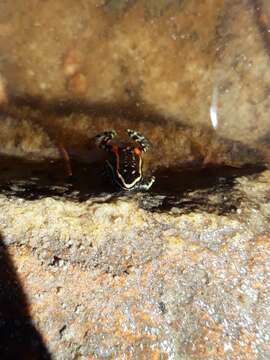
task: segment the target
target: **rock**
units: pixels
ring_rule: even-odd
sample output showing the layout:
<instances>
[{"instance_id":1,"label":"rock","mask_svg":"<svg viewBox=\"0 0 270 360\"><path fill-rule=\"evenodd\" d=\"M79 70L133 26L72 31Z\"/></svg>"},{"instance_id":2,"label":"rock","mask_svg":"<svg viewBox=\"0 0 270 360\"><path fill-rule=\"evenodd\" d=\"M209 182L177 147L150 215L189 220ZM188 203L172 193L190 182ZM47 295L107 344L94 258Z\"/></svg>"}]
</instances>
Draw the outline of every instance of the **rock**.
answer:
<instances>
[{"instance_id":1,"label":"rock","mask_svg":"<svg viewBox=\"0 0 270 360\"><path fill-rule=\"evenodd\" d=\"M240 169L226 168L194 170L182 174L187 181L173 189L181 178L181 173L175 173L170 187L167 180L160 178L149 193L132 193L124 194L112 192L91 193L92 185L88 184L89 192L73 179L68 185L46 175L48 169L43 166L38 179L7 180L2 174L0 224L2 239L7 246L22 286L26 294L33 323L42 335L47 347L53 358L131 358L221 358L241 356L268 358L269 354L270 319L268 310L269 294L268 264L270 256L269 247L269 192L270 172L258 168Z\"/></svg>"},{"instance_id":2,"label":"rock","mask_svg":"<svg viewBox=\"0 0 270 360\"><path fill-rule=\"evenodd\" d=\"M215 359L270 359L270 353L270 254L269 87L269 6L267 1L229 0L197 1L109 0L25 1L0 2L0 332L0 359ZM147 193L118 191L102 173L107 154L95 145L95 135L114 128L122 138L127 128L141 131L153 145L143 158L143 176L155 175L156 181Z\"/></svg>"},{"instance_id":3,"label":"rock","mask_svg":"<svg viewBox=\"0 0 270 360\"><path fill-rule=\"evenodd\" d=\"M192 1L139 1L81 1L75 3L71 0L64 3L51 1L40 3L32 0L28 3L16 3L17 16L13 16L13 3L7 1L1 5L0 50L4 55L0 60L1 71L6 79L11 97L15 101L41 99L47 103L80 100L92 107L97 104L125 107L126 104L139 104L143 111L152 111L164 117L192 127L203 126L216 129L220 136L254 146L269 130L268 112L269 102L269 88L267 40L268 8L263 2L260 8L247 0L202 2ZM213 99L217 97L215 108L217 115L213 126ZM48 29L50 36L43 29Z\"/></svg>"},{"instance_id":4,"label":"rock","mask_svg":"<svg viewBox=\"0 0 270 360\"><path fill-rule=\"evenodd\" d=\"M8 96L6 80L4 78L0 72L0 109L2 109L7 105L8 101Z\"/></svg>"},{"instance_id":5,"label":"rock","mask_svg":"<svg viewBox=\"0 0 270 360\"><path fill-rule=\"evenodd\" d=\"M0 138L0 150L1 154L11 155L21 157L27 157L27 159L36 159L51 158L53 159L59 157L59 151L53 143L46 132L44 132L43 128L27 119L17 118L10 116L0 116L1 125Z\"/></svg>"},{"instance_id":6,"label":"rock","mask_svg":"<svg viewBox=\"0 0 270 360\"><path fill-rule=\"evenodd\" d=\"M80 73L77 73L77 74L70 78L68 85L69 89L75 94L82 94L86 92L87 85L86 83L86 79L84 75Z\"/></svg>"}]
</instances>

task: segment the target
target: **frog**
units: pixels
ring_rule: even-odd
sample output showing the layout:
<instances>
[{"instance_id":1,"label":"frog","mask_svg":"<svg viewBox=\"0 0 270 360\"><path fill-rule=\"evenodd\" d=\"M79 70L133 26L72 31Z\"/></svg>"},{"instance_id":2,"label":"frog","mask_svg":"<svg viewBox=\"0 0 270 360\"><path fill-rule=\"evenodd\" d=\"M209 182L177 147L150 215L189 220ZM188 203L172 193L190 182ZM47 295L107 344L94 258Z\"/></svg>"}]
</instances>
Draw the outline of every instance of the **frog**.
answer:
<instances>
[{"instance_id":1,"label":"frog","mask_svg":"<svg viewBox=\"0 0 270 360\"><path fill-rule=\"evenodd\" d=\"M138 131L130 129L125 129L130 141L125 143L112 140L117 136L117 132L114 130L105 131L95 136L95 142L98 147L107 152L108 156L105 162L105 168L115 186L125 191L145 191L149 190L155 181L155 177L153 176L146 178L143 175L143 161L142 154L149 150L150 146L150 142Z\"/></svg>"}]
</instances>

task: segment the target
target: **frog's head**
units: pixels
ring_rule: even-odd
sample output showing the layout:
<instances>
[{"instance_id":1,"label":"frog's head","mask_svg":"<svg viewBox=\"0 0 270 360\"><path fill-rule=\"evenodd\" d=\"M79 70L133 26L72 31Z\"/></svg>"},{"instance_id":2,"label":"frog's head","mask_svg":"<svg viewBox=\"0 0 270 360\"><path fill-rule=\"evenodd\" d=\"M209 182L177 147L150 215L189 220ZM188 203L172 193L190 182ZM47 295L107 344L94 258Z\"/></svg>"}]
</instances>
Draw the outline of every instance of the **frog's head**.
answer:
<instances>
[{"instance_id":1,"label":"frog's head","mask_svg":"<svg viewBox=\"0 0 270 360\"><path fill-rule=\"evenodd\" d=\"M141 155L142 151L139 146L130 144L126 145L121 144L121 145L112 144L110 146L109 157L106 163L110 171L114 181L122 188L126 190L131 190L137 184L142 180L142 157Z\"/></svg>"}]
</instances>

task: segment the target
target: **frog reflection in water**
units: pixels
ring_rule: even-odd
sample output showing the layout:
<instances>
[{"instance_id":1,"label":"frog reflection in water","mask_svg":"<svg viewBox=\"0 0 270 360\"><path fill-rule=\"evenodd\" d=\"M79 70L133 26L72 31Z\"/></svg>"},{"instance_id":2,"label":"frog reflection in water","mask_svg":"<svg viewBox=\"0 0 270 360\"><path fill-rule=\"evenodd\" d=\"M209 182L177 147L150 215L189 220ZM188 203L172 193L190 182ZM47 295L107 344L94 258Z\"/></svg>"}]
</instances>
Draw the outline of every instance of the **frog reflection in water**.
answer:
<instances>
[{"instance_id":1,"label":"frog reflection in water","mask_svg":"<svg viewBox=\"0 0 270 360\"><path fill-rule=\"evenodd\" d=\"M116 137L117 134L114 130L110 131L106 131L100 134L95 137L96 143L100 148L106 150L108 153L108 158L106 161L106 168L114 184L123 189L128 191L133 190L148 190L153 184L155 180L155 176L145 179L143 176L143 167L142 152L145 152L149 149L150 145L147 139L140 133L130 129L125 129L131 141L126 144L114 142L112 139Z\"/></svg>"}]
</instances>

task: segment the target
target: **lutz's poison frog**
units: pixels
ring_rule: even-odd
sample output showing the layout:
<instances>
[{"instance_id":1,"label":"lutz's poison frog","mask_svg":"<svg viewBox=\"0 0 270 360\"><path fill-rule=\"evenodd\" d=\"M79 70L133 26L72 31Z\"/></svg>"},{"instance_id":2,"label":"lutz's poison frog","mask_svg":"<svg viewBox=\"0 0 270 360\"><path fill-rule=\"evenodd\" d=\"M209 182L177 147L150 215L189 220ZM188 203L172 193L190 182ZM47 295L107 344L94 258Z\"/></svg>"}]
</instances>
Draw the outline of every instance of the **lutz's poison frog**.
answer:
<instances>
[{"instance_id":1,"label":"lutz's poison frog","mask_svg":"<svg viewBox=\"0 0 270 360\"><path fill-rule=\"evenodd\" d=\"M143 176L143 164L142 153L147 151L149 149L150 145L149 141L140 133L134 130L126 129L130 141L126 143L117 142L113 140L118 134L113 130L111 131L106 131L100 134L95 137L96 143L99 147L108 152L108 157L106 160L106 168L113 182L116 186L128 191L133 190L148 190L153 184L155 180L155 176L145 179Z\"/></svg>"}]
</instances>

